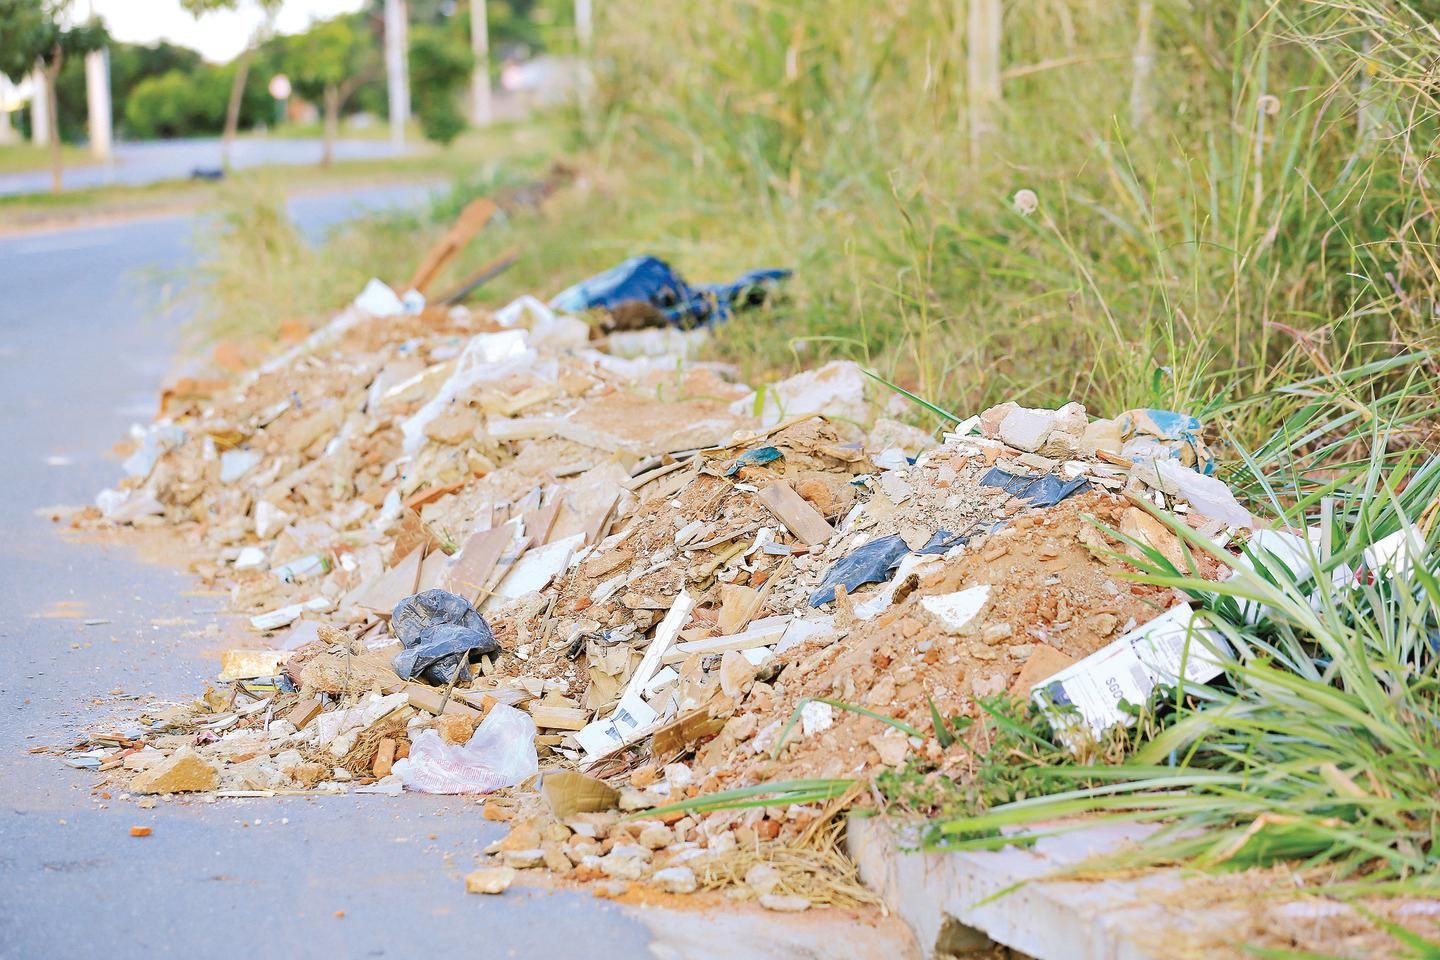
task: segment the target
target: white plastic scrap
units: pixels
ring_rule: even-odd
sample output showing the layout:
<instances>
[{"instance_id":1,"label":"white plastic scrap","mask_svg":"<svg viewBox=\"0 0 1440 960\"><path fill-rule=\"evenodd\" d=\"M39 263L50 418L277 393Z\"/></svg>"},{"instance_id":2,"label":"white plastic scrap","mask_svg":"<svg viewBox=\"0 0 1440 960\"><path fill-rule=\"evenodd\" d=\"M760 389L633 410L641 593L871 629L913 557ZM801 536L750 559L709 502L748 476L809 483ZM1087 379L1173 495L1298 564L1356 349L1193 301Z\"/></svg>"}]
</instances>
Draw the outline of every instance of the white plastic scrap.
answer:
<instances>
[{"instance_id":1,"label":"white plastic scrap","mask_svg":"<svg viewBox=\"0 0 1440 960\"><path fill-rule=\"evenodd\" d=\"M533 365L539 355L527 346L527 332L518 328L495 333L481 333L472 338L457 362L455 370L428 402L402 424L403 452L411 457L425 445L425 427L446 409L462 391L477 383L500 378Z\"/></svg>"},{"instance_id":2,"label":"white plastic scrap","mask_svg":"<svg viewBox=\"0 0 1440 960\"><path fill-rule=\"evenodd\" d=\"M446 744L435 729L427 729L414 738L409 756L396 762L392 770L408 790L420 792L450 794L486 793L520 783L538 773L538 759L534 742L537 729L529 714L505 704L495 704L466 744L459 746Z\"/></svg>"},{"instance_id":3,"label":"white plastic scrap","mask_svg":"<svg viewBox=\"0 0 1440 960\"><path fill-rule=\"evenodd\" d=\"M801 724L803 734L808 737L830 728L833 724L833 709L831 705L817 700L811 700L801 710Z\"/></svg>"},{"instance_id":4,"label":"white plastic scrap","mask_svg":"<svg viewBox=\"0 0 1440 960\"><path fill-rule=\"evenodd\" d=\"M132 425L131 436L139 442L136 451L124 461L123 468L129 476L144 480L149 477L160 457L166 452L184 442L186 435L185 430L179 426L167 424L153 424L147 428Z\"/></svg>"},{"instance_id":5,"label":"white plastic scrap","mask_svg":"<svg viewBox=\"0 0 1440 960\"><path fill-rule=\"evenodd\" d=\"M398 316L405 312L405 304L392 288L377 278L371 278L353 302L355 308L372 317L380 318Z\"/></svg>"},{"instance_id":6,"label":"white plastic scrap","mask_svg":"<svg viewBox=\"0 0 1440 960\"><path fill-rule=\"evenodd\" d=\"M1046 712L1067 744L1075 748L1087 735L1098 736L1115 724L1132 724L1135 716L1121 705L1142 706L1159 683L1174 683L1183 674L1187 682L1204 683L1222 672L1221 658L1233 655L1221 635L1187 605L1178 605L1034 687L1032 696ZM1078 717L1056 709L1074 706Z\"/></svg>"},{"instance_id":7,"label":"white plastic scrap","mask_svg":"<svg viewBox=\"0 0 1440 960\"><path fill-rule=\"evenodd\" d=\"M257 451L238 449L226 450L220 457L220 480L224 483L234 483L242 478L261 462L263 455Z\"/></svg>"},{"instance_id":8,"label":"white plastic scrap","mask_svg":"<svg viewBox=\"0 0 1440 960\"><path fill-rule=\"evenodd\" d=\"M921 606L936 617L942 629L951 634L961 634L974 630L973 623L990 603L991 585L982 584L957 592L926 597L921 600Z\"/></svg>"},{"instance_id":9,"label":"white plastic scrap","mask_svg":"<svg viewBox=\"0 0 1440 960\"><path fill-rule=\"evenodd\" d=\"M1242 527L1254 527L1253 518L1238 502L1226 484L1212 476L1206 476L1186 467L1174 460L1160 460L1155 462L1154 469L1165 489L1187 501L1194 511L1202 515L1232 525Z\"/></svg>"}]
</instances>

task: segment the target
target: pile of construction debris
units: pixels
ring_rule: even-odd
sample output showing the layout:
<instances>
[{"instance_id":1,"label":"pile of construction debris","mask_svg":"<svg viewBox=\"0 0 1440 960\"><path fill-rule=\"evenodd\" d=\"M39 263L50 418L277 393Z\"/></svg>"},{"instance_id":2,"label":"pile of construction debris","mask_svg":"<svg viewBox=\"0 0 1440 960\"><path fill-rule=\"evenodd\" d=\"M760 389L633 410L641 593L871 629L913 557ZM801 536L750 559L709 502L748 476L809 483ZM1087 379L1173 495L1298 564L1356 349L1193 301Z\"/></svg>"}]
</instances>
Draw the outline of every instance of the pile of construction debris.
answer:
<instances>
[{"instance_id":1,"label":"pile of construction debris","mask_svg":"<svg viewBox=\"0 0 1440 960\"><path fill-rule=\"evenodd\" d=\"M1150 549L1182 565L1181 539L1159 518L1168 514L1220 543L1253 522L1211 470L1198 422L1159 410L1092 421L1079 403L1049 411L1003 404L935 435L878 414L905 415L856 365L839 361L756 391L734 383L727 367L688 359L704 332L654 329L610 333L527 297L496 313L414 304L374 281L355 304L304 342L225 387L195 382L167 393L162 420L135 431L125 479L76 522L174 529L194 542L197 574L224 586L264 645L225 653L214 686L193 702L149 709L127 729L92 736L65 755L70 765L102 771L119 794L398 793L406 789L489 794L483 815L514 823L492 869L471 876L474 890L503 890L515 869L535 868L613 883L647 881L671 893L729 885L781 911L866 897L835 871L833 818L868 791L830 787L919 761L943 772L954 758L926 730L932 716L975 716L977 700L1008 690L1074 705L1072 733L1102 729L1179 668L1202 675L1208 662L1184 596L1126 579L1119 554ZM707 810L686 800L779 781L827 784L800 801ZM1196 554L1205 576L1226 571Z\"/></svg>"}]
</instances>

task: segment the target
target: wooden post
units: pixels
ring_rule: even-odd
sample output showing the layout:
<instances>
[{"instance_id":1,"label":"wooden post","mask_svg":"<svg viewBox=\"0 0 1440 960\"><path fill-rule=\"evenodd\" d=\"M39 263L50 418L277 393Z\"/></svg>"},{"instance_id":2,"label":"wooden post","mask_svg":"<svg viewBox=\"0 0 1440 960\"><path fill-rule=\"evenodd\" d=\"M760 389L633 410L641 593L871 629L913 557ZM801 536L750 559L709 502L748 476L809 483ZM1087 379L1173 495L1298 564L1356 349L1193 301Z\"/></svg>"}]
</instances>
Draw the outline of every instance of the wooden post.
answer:
<instances>
[{"instance_id":1,"label":"wooden post","mask_svg":"<svg viewBox=\"0 0 1440 960\"><path fill-rule=\"evenodd\" d=\"M475 63L472 75L472 122L477 126L488 126L492 120L492 110L488 34L487 5L486 0L471 0L471 42Z\"/></svg>"},{"instance_id":2,"label":"wooden post","mask_svg":"<svg viewBox=\"0 0 1440 960\"><path fill-rule=\"evenodd\" d=\"M91 153L99 159L109 160L112 144L110 65L108 48L86 53L85 62L88 125Z\"/></svg>"},{"instance_id":3,"label":"wooden post","mask_svg":"<svg viewBox=\"0 0 1440 960\"><path fill-rule=\"evenodd\" d=\"M978 162L983 142L995 131L998 109L1002 99L1001 75L1002 11L1001 0L970 0L967 35L967 68L971 153L972 162Z\"/></svg>"},{"instance_id":4,"label":"wooden post","mask_svg":"<svg viewBox=\"0 0 1440 960\"><path fill-rule=\"evenodd\" d=\"M384 14L385 34L385 58L387 78L390 131L392 144L403 147L405 140L405 129L410 115L410 99L408 85L408 67L407 12L405 0L385 0Z\"/></svg>"},{"instance_id":5,"label":"wooden post","mask_svg":"<svg viewBox=\"0 0 1440 960\"><path fill-rule=\"evenodd\" d=\"M1147 123L1153 111L1152 80L1154 58L1155 54L1152 27L1154 8L1153 0L1139 0L1137 12L1137 37L1132 59L1132 84L1130 94L1130 116L1132 128L1138 131Z\"/></svg>"}]
</instances>

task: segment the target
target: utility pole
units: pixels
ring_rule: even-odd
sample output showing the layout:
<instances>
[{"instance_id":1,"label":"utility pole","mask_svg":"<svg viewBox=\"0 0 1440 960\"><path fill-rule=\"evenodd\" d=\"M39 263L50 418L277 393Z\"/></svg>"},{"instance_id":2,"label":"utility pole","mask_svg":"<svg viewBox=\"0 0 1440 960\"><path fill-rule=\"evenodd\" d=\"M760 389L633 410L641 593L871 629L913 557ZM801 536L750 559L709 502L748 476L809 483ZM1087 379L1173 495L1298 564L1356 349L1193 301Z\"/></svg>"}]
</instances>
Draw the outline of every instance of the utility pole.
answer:
<instances>
[{"instance_id":1,"label":"utility pole","mask_svg":"<svg viewBox=\"0 0 1440 960\"><path fill-rule=\"evenodd\" d=\"M592 0L575 0L574 14L576 35L579 47L583 56L589 55L593 40L593 7Z\"/></svg>"},{"instance_id":2,"label":"utility pole","mask_svg":"<svg viewBox=\"0 0 1440 960\"><path fill-rule=\"evenodd\" d=\"M408 51L407 26L408 16L405 0L385 0L384 16L385 28L385 51L391 142L398 147L404 145L407 125L410 114L410 99L408 81Z\"/></svg>"},{"instance_id":3,"label":"utility pole","mask_svg":"<svg viewBox=\"0 0 1440 960\"><path fill-rule=\"evenodd\" d=\"M87 53L85 60L89 139L92 154L102 160L109 160L112 146L112 125L109 50L105 48Z\"/></svg>"},{"instance_id":4,"label":"utility pole","mask_svg":"<svg viewBox=\"0 0 1440 960\"><path fill-rule=\"evenodd\" d=\"M44 145L49 143L50 115L48 107L48 90L43 71L38 65L32 76L32 94L30 105L32 143Z\"/></svg>"},{"instance_id":5,"label":"utility pole","mask_svg":"<svg viewBox=\"0 0 1440 960\"><path fill-rule=\"evenodd\" d=\"M472 78L472 123L477 126L488 126L492 120L492 110L489 63L488 18L486 0L471 0L471 42L475 63Z\"/></svg>"}]
</instances>

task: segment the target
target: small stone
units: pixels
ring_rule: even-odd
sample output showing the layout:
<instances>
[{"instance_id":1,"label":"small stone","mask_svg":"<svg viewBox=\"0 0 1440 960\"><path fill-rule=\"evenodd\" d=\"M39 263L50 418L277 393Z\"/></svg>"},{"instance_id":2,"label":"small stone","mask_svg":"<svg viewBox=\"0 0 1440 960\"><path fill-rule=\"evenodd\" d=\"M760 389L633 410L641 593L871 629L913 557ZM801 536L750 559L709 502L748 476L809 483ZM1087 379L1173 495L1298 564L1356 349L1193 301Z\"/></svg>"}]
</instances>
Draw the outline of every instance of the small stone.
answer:
<instances>
[{"instance_id":1,"label":"small stone","mask_svg":"<svg viewBox=\"0 0 1440 960\"><path fill-rule=\"evenodd\" d=\"M758 727L758 715L752 713L733 717L725 724L724 733L733 737L737 743L748 739L755 734Z\"/></svg>"},{"instance_id":2,"label":"small stone","mask_svg":"<svg viewBox=\"0 0 1440 960\"><path fill-rule=\"evenodd\" d=\"M465 875L466 893L495 895L502 893L512 884L517 875L516 870L509 867L494 867L480 869Z\"/></svg>"},{"instance_id":3,"label":"small stone","mask_svg":"<svg viewBox=\"0 0 1440 960\"><path fill-rule=\"evenodd\" d=\"M515 815L514 808L500 804L492 800L484 802L482 809L482 815L484 819L494 822L507 822L513 819Z\"/></svg>"},{"instance_id":4,"label":"small stone","mask_svg":"<svg viewBox=\"0 0 1440 960\"><path fill-rule=\"evenodd\" d=\"M993 439L999 435L1000 425L1010 413L1020 408L1018 404L1012 401L1008 401L981 412L979 419L979 426L983 436Z\"/></svg>"},{"instance_id":5,"label":"small stone","mask_svg":"<svg viewBox=\"0 0 1440 960\"><path fill-rule=\"evenodd\" d=\"M1076 439L1082 438L1088 425L1088 418L1085 405L1072 401L1062 406L1055 412L1054 427L1055 432L1064 434Z\"/></svg>"},{"instance_id":6,"label":"small stone","mask_svg":"<svg viewBox=\"0 0 1440 960\"><path fill-rule=\"evenodd\" d=\"M1097 636L1104 638L1113 633L1118 623L1118 617L1111 613L1100 613L1090 618L1088 624Z\"/></svg>"},{"instance_id":7,"label":"small stone","mask_svg":"<svg viewBox=\"0 0 1440 960\"><path fill-rule=\"evenodd\" d=\"M742 697L747 685L755 678L756 668L743 654L736 651L726 651L722 657L719 673L721 689L725 696L737 701Z\"/></svg>"},{"instance_id":8,"label":"small stone","mask_svg":"<svg viewBox=\"0 0 1440 960\"><path fill-rule=\"evenodd\" d=\"M644 828L637 839L640 845L651 850L659 850L669 846L675 839L674 834L666 827L661 824Z\"/></svg>"},{"instance_id":9,"label":"small stone","mask_svg":"<svg viewBox=\"0 0 1440 960\"><path fill-rule=\"evenodd\" d=\"M652 764L647 764L637 768L631 772L630 779L631 786L637 789L642 790L658 782L661 776L660 769Z\"/></svg>"},{"instance_id":10,"label":"small stone","mask_svg":"<svg viewBox=\"0 0 1440 960\"><path fill-rule=\"evenodd\" d=\"M621 812L632 812L653 808L656 804L643 793L631 787L622 787L619 792L618 808Z\"/></svg>"},{"instance_id":11,"label":"small stone","mask_svg":"<svg viewBox=\"0 0 1440 960\"><path fill-rule=\"evenodd\" d=\"M625 880L639 880L644 873L644 862L638 858L631 856L618 856L612 852L611 854L599 859L598 867L605 875L614 879Z\"/></svg>"},{"instance_id":12,"label":"small stone","mask_svg":"<svg viewBox=\"0 0 1440 960\"><path fill-rule=\"evenodd\" d=\"M544 862L544 854L542 848L535 848L526 850L507 850L502 852L502 859L505 866L515 869L531 869L541 866Z\"/></svg>"},{"instance_id":13,"label":"small stone","mask_svg":"<svg viewBox=\"0 0 1440 960\"><path fill-rule=\"evenodd\" d=\"M514 851L538 849L542 841L539 825L533 820L515 821L510 831L499 843L497 848L501 851Z\"/></svg>"},{"instance_id":14,"label":"small stone","mask_svg":"<svg viewBox=\"0 0 1440 960\"><path fill-rule=\"evenodd\" d=\"M1005 690L1007 677L999 674L993 674L988 676L974 678L971 682L971 695L977 699L988 697Z\"/></svg>"},{"instance_id":15,"label":"small stone","mask_svg":"<svg viewBox=\"0 0 1440 960\"><path fill-rule=\"evenodd\" d=\"M1187 567L1179 538L1161 522L1146 512L1136 507L1129 507L1123 516L1119 528L1119 533L1155 549L1171 564L1183 572ZM1147 559L1143 551L1131 544L1126 544L1126 552L1137 559Z\"/></svg>"},{"instance_id":16,"label":"small stone","mask_svg":"<svg viewBox=\"0 0 1440 960\"><path fill-rule=\"evenodd\" d=\"M909 749L909 744L906 738L902 735L881 734L872 736L867 741L878 753L883 764L892 767L897 767L903 765L908 755Z\"/></svg>"},{"instance_id":17,"label":"small stone","mask_svg":"<svg viewBox=\"0 0 1440 960\"><path fill-rule=\"evenodd\" d=\"M910 617L904 617L900 622L899 626L903 636L907 639L913 638L916 635L923 629L923 624L920 620Z\"/></svg>"},{"instance_id":18,"label":"small stone","mask_svg":"<svg viewBox=\"0 0 1440 960\"><path fill-rule=\"evenodd\" d=\"M1038 452L1055 427L1056 414L1052 411L1031 409L1017 407L1009 412L999 426L999 438L1010 447L1027 452Z\"/></svg>"},{"instance_id":19,"label":"small stone","mask_svg":"<svg viewBox=\"0 0 1440 960\"><path fill-rule=\"evenodd\" d=\"M801 710L801 725L804 736L808 737L830 728L833 724L833 709L830 704L819 701L809 701Z\"/></svg>"},{"instance_id":20,"label":"small stone","mask_svg":"<svg viewBox=\"0 0 1440 960\"><path fill-rule=\"evenodd\" d=\"M779 912L798 913L809 909L811 905L810 901L804 897L792 895L767 894L761 896L759 900L762 907L768 910Z\"/></svg>"},{"instance_id":21,"label":"small stone","mask_svg":"<svg viewBox=\"0 0 1440 960\"><path fill-rule=\"evenodd\" d=\"M682 866L675 866L656 871L651 878L651 882L667 893L674 894L688 894L694 892L698 886L694 873L690 868Z\"/></svg>"},{"instance_id":22,"label":"small stone","mask_svg":"<svg viewBox=\"0 0 1440 960\"><path fill-rule=\"evenodd\" d=\"M193 749L186 747L178 750L164 761L139 774L131 783L131 793L154 794L207 791L216 789L219 782L218 772L214 767L204 761Z\"/></svg>"},{"instance_id":23,"label":"small stone","mask_svg":"<svg viewBox=\"0 0 1440 960\"><path fill-rule=\"evenodd\" d=\"M462 745L468 742L475 730L477 723L475 718L458 714L444 714L435 718L435 727L443 740L447 743L455 745Z\"/></svg>"},{"instance_id":24,"label":"small stone","mask_svg":"<svg viewBox=\"0 0 1440 960\"><path fill-rule=\"evenodd\" d=\"M618 842L612 847L610 854L616 856L637 859L643 862L649 862L652 857L652 850L636 843L624 842Z\"/></svg>"},{"instance_id":25,"label":"small stone","mask_svg":"<svg viewBox=\"0 0 1440 960\"><path fill-rule=\"evenodd\" d=\"M866 694L864 700L866 705L882 707L891 703L895 696L895 683L893 677L884 674Z\"/></svg>"},{"instance_id":26,"label":"small stone","mask_svg":"<svg viewBox=\"0 0 1440 960\"><path fill-rule=\"evenodd\" d=\"M129 836L140 838L151 836L153 832L152 828L148 826L132 826L129 831Z\"/></svg>"},{"instance_id":27,"label":"small stone","mask_svg":"<svg viewBox=\"0 0 1440 960\"><path fill-rule=\"evenodd\" d=\"M1022 667L1017 677L1010 687L1011 693L1020 698L1028 697L1033 687L1047 680L1075 663L1074 659L1046 644L1037 644L1033 652Z\"/></svg>"},{"instance_id":28,"label":"small stone","mask_svg":"<svg viewBox=\"0 0 1440 960\"><path fill-rule=\"evenodd\" d=\"M1013 636L1014 632L1012 625L1003 622L989 625L981 632L981 640L987 644L996 644Z\"/></svg>"},{"instance_id":29,"label":"small stone","mask_svg":"<svg viewBox=\"0 0 1440 960\"><path fill-rule=\"evenodd\" d=\"M566 854L564 848L564 844L556 841L547 841L541 848L543 861L546 868L554 873L561 874L568 873L572 868L572 862Z\"/></svg>"},{"instance_id":30,"label":"small stone","mask_svg":"<svg viewBox=\"0 0 1440 960\"><path fill-rule=\"evenodd\" d=\"M771 893L781 882L782 876L779 870L772 865L765 863L757 863L749 868L745 875L744 882L757 895L762 897Z\"/></svg>"},{"instance_id":31,"label":"small stone","mask_svg":"<svg viewBox=\"0 0 1440 960\"><path fill-rule=\"evenodd\" d=\"M1096 452L1101 450L1118 455L1123 445L1121 427L1116 420L1098 420L1086 426L1081 443L1081 451L1087 456L1095 456Z\"/></svg>"}]
</instances>

